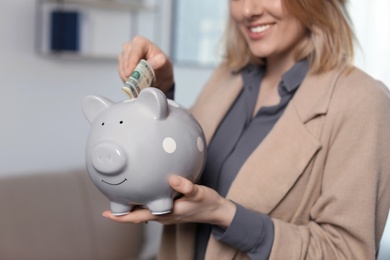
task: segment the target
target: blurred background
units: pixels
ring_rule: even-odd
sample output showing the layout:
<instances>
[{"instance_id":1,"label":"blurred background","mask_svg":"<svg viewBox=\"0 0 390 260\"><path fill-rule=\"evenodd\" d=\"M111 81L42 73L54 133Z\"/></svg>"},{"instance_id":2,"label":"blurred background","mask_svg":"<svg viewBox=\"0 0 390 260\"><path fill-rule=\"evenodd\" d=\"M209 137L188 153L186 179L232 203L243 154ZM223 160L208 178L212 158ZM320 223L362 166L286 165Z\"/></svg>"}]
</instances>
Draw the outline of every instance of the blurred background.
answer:
<instances>
[{"instance_id":1,"label":"blurred background","mask_svg":"<svg viewBox=\"0 0 390 260\"><path fill-rule=\"evenodd\" d=\"M126 0L36 0L2 0L0 5L0 179L8 176L27 175L42 171L46 172L78 169L85 168L84 149L89 127L81 109L81 102L86 95L97 94L105 96L117 102L128 97L121 91L122 83L117 72L117 56L121 51L122 44L136 35L143 35L159 45L175 63L176 101L189 108L219 60L219 42L227 14L227 0ZM358 41L356 59L356 65L390 87L390 17L387 13L390 8L390 0L352 0L349 9ZM383 239L379 259L390 259L390 228L387 228ZM159 230L160 226L152 225L151 229ZM66 35L57 35L60 30Z\"/></svg>"}]
</instances>

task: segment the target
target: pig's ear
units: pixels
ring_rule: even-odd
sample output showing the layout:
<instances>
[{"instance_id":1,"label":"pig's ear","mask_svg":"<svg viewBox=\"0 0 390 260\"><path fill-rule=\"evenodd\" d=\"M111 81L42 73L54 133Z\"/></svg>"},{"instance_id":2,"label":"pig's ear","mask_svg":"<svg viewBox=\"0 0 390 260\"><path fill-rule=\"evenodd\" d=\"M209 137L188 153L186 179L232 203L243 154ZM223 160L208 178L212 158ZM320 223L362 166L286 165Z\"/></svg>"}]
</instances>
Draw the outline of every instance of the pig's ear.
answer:
<instances>
[{"instance_id":1,"label":"pig's ear","mask_svg":"<svg viewBox=\"0 0 390 260\"><path fill-rule=\"evenodd\" d=\"M95 118L105 109L115 103L106 98L99 96L95 96L91 95L86 97L85 97L83 101L83 110L86 117L90 124L91 123L92 123Z\"/></svg>"},{"instance_id":2,"label":"pig's ear","mask_svg":"<svg viewBox=\"0 0 390 260\"><path fill-rule=\"evenodd\" d=\"M151 112L154 118L159 119L159 120L167 118L168 114L168 106L167 99L165 95L162 91L158 89L153 87L149 87L142 90L139 95L137 99L137 103L141 105L147 110Z\"/></svg>"}]
</instances>

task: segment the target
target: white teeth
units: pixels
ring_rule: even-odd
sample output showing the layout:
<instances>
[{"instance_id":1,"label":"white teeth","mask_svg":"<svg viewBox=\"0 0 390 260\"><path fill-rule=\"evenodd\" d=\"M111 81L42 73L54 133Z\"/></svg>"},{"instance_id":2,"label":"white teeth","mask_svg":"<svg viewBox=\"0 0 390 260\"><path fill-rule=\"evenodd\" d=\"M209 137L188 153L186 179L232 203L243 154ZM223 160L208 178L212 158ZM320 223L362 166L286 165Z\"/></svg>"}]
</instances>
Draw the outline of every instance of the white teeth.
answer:
<instances>
[{"instance_id":1,"label":"white teeth","mask_svg":"<svg viewBox=\"0 0 390 260\"><path fill-rule=\"evenodd\" d=\"M263 26L254 27L250 28L251 32L258 33L264 32L266 30L270 28L270 25L261 25Z\"/></svg>"}]
</instances>

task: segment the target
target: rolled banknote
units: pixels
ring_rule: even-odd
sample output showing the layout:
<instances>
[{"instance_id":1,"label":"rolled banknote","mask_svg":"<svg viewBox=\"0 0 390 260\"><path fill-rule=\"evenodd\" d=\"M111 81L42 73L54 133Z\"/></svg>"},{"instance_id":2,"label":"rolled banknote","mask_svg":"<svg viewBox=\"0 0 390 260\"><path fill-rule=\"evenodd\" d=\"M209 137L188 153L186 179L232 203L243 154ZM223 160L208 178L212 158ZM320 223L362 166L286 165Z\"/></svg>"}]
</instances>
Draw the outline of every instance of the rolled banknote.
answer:
<instances>
[{"instance_id":1,"label":"rolled banknote","mask_svg":"<svg viewBox=\"0 0 390 260\"><path fill-rule=\"evenodd\" d=\"M155 75L154 71L151 66L147 63L147 61L143 59L141 59L134 70L131 75L127 80L122 88L123 91L132 99L137 98L142 89L147 88L145 87L150 87L153 81L155 81Z\"/></svg>"}]
</instances>

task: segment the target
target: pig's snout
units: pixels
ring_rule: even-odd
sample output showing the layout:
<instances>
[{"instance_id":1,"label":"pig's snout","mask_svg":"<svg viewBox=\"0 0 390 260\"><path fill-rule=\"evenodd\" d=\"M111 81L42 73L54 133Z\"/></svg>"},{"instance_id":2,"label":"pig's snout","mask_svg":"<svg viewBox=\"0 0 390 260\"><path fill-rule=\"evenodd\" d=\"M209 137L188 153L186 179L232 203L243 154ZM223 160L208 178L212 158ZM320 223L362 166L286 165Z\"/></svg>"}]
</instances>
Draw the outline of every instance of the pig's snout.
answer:
<instances>
[{"instance_id":1,"label":"pig's snout","mask_svg":"<svg viewBox=\"0 0 390 260\"><path fill-rule=\"evenodd\" d=\"M121 147L114 143L106 142L107 143L102 143L95 146L92 150L92 157L91 159L93 167L99 172L103 174L116 174L120 172L126 165L126 155L124 151Z\"/></svg>"}]
</instances>

